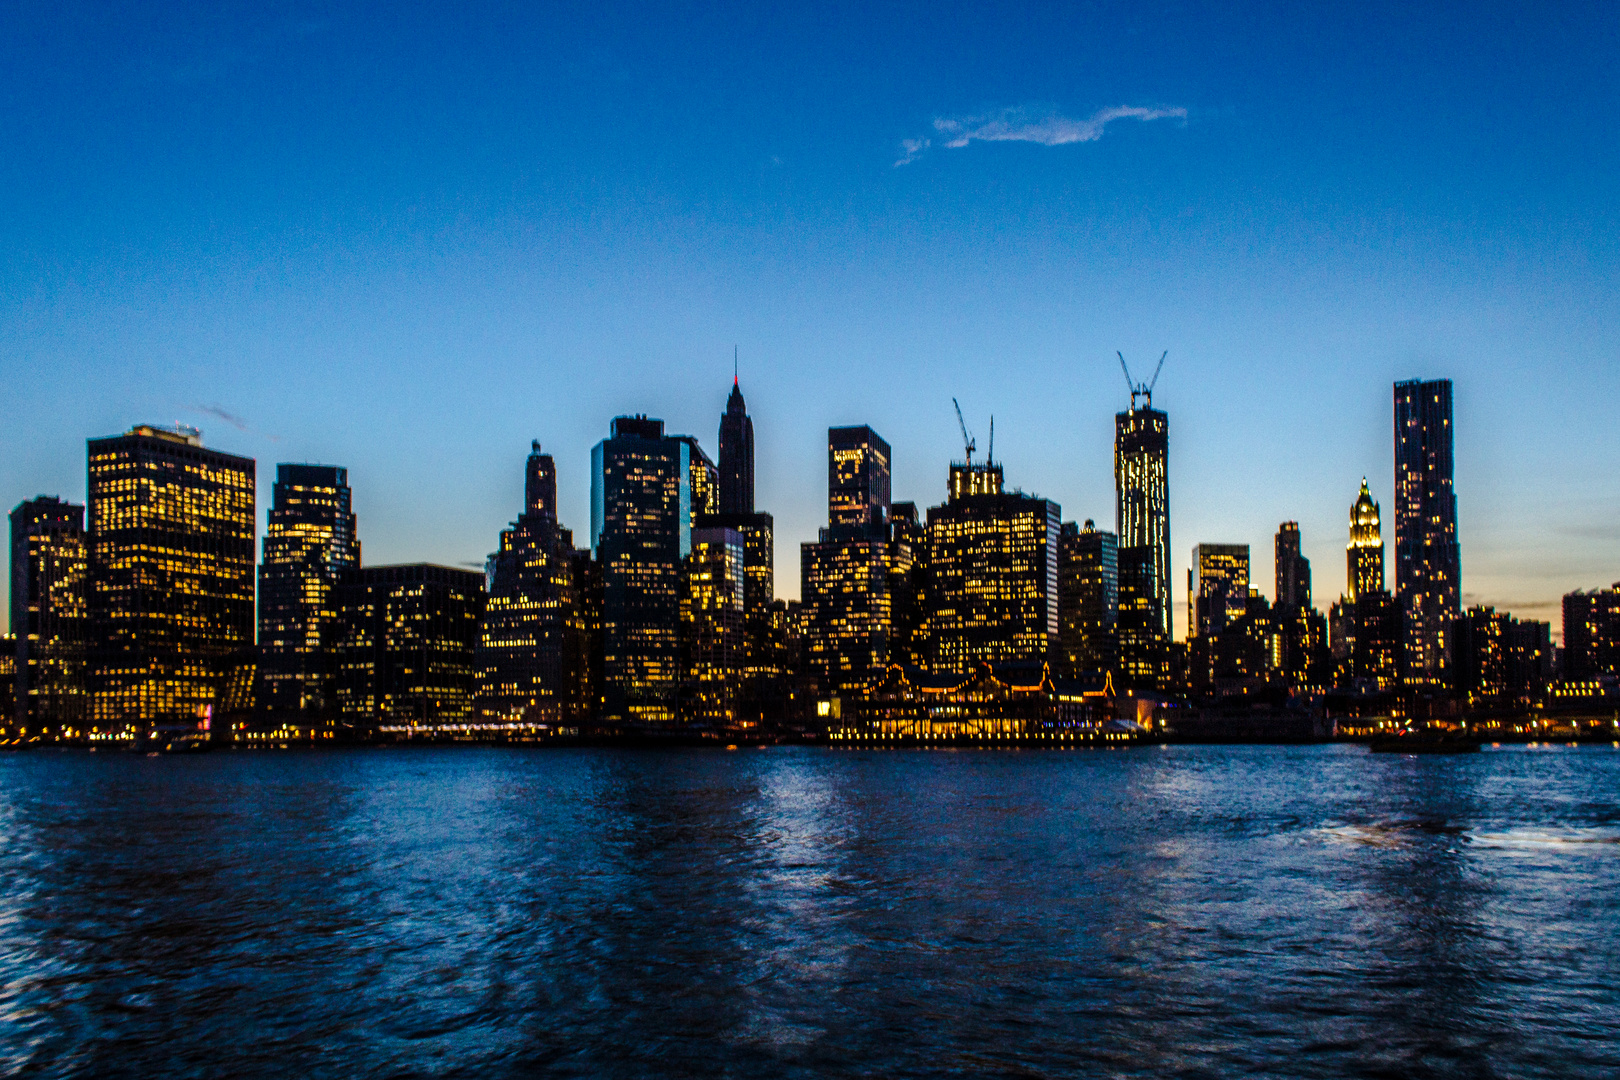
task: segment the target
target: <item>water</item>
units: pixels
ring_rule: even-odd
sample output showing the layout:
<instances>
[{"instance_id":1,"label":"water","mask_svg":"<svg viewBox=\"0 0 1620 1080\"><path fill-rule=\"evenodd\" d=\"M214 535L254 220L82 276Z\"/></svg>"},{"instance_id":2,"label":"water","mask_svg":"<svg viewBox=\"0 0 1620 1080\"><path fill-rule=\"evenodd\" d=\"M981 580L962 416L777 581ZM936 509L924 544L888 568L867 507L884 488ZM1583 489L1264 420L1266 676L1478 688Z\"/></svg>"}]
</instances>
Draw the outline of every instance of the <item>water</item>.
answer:
<instances>
[{"instance_id":1,"label":"water","mask_svg":"<svg viewBox=\"0 0 1620 1080\"><path fill-rule=\"evenodd\" d=\"M1354 747L1176 747L1102 751L626 751L424 750L234 754L179 758L43 753L0 756L0 1071L21 1075L324 1076L1617 1076L1620 1066L1620 750L1510 750L1453 758L1373 757Z\"/></svg>"}]
</instances>

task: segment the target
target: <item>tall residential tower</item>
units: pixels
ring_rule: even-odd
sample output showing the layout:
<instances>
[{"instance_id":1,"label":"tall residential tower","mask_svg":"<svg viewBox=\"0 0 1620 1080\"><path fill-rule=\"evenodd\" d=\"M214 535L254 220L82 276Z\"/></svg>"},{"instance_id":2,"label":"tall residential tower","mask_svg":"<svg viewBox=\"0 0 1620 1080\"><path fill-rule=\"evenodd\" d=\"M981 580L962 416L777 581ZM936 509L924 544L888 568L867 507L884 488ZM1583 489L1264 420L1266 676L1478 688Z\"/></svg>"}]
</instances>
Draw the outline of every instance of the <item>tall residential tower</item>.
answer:
<instances>
[{"instance_id":1,"label":"tall residential tower","mask_svg":"<svg viewBox=\"0 0 1620 1080\"><path fill-rule=\"evenodd\" d=\"M1453 475L1452 381L1413 381L1394 384L1394 407L1396 520L1396 596L1404 623L1403 676L1410 685L1438 685L1444 681L1453 622L1460 612L1460 563Z\"/></svg>"}]
</instances>

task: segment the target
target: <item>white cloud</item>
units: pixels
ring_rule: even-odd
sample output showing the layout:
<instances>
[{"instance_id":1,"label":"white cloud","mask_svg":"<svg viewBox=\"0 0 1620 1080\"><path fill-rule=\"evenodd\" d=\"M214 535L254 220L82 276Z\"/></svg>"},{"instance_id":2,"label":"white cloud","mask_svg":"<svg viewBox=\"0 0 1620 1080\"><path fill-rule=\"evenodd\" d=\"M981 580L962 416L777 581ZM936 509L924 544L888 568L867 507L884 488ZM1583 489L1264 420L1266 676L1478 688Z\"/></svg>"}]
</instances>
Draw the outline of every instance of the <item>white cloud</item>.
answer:
<instances>
[{"instance_id":1,"label":"white cloud","mask_svg":"<svg viewBox=\"0 0 1620 1080\"><path fill-rule=\"evenodd\" d=\"M1084 119L1069 118L1050 111L1037 111L1027 106L1007 108L993 115L954 118L936 118L933 125L944 148L963 148L973 141L1020 141L1052 146L1095 141L1101 138L1107 125L1115 120L1130 119L1145 121L1170 118L1186 120L1187 110L1181 107L1158 107L1120 106L1105 108ZM903 153L896 166L907 164L919 157L932 144L928 138L902 140Z\"/></svg>"}]
</instances>

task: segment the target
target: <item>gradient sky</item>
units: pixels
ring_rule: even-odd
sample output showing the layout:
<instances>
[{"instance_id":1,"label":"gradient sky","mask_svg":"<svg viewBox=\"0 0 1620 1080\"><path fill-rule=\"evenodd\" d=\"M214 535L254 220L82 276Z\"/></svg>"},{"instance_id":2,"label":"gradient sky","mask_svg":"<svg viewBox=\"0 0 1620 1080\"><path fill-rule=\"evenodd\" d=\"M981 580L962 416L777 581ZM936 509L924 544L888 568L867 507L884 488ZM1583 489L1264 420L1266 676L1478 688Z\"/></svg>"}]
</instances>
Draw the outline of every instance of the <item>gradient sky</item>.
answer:
<instances>
[{"instance_id":1,"label":"gradient sky","mask_svg":"<svg viewBox=\"0 0 1620 1080\"><path fill-rule=\"evenodd\" d=\"M563 520L587 543L590 449L617 413L648 412L714 451L735 345L757 436L758 507L776 515L778 594L798 595L798 545L825 523L825 428L870 422L895 448L894 498L939 503L959 441L950 397L959 397L983 448L991 413L1008 482L1060 501L1066 518L1112 525L1112 415L1128 401L1115 349L1144 371L1170 350L1154 403L1170 413L1172 536L1178 598L1195 542L1249 542L1268 596L1276 524L1299 520L1321 607L1343 591L1347 513L1363 474L1392 519L1391 382L1414 377L1454 379L1464 599L1554 621L1561 593L1620 580L1620 5L1142 4L690 5L169 4L112 8L58 1L0 7L0 500L85 495L85 440L149 421L197 424L209 445L258 458L261 531L277 460L347 465L367 562L480 564L522 502L522 464L532 437L557 457Z\"/></svg>"}]
</instances>

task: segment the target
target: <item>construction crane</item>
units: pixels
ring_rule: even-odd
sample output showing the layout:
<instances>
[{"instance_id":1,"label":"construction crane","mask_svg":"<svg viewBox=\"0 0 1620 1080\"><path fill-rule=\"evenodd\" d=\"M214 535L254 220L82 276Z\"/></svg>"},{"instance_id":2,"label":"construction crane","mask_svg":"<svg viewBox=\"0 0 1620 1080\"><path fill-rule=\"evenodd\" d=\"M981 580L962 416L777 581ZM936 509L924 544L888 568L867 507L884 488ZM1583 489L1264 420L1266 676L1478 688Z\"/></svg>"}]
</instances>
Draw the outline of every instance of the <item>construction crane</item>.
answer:
<instances>
[{"instance_id":1,"label":"construction crane","mask_svg":"<svg viewBox=\"0 0 1620 1080\"><path fill-rule=\"evenodd\" d=\"M992 413L990 419L989 440L989 444L986 455L986 466L993 465L994 460L993 456L994 444L994 418Z\"/></svg>"},{"instance_id":2,"label":"construction crane","mask_svg":"<svg viewBox=\"0 0 1620 1080\"><path fill-rule=\"evenodd\" d=\"M956 411L965 448L966 462L971 469L972 461L972 455L976 449L976 444L966 427L962 411L957 400L953 397L953 405Z\"/></svg>"},{"instance_id":3,"label":"construction crane","mask_svg":"<svg viewBox=\"0 0 1620 1080\"><path fill-rule=\"evenodd\" d=\"M1147 406L1151 407L1152 400L1151 395L1168 354L1167 349L1161 356L1151 381L1139 384L1133 381L1129 369L1122 352L1115 352L1119 359L1126 378L1132 401L1132 409L1136 407L1138 397L1144 398Z\"/></svg>"}]
</instances>

